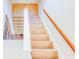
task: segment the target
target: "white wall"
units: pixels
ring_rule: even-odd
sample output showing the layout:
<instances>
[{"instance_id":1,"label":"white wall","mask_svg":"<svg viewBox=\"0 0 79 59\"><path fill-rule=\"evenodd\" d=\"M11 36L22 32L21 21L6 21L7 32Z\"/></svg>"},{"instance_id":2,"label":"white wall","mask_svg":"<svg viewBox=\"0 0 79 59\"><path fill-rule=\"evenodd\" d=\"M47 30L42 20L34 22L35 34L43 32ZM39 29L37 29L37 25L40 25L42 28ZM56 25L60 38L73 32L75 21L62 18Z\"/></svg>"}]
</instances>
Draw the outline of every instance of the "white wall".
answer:
<instances>
[{"instance_id":1,"label":"white wall","mask_svg":"<svg viewBox=\"0 0 79 59\"><path fill-rule=\"evenodd\" d=\"M39 1L37 0L12 0L13 3L37 3Z\"/></svg>"},{"instance_id":2,"label":"white wall","mask_svg":"<svg viewBox=\"0 0 79 59\"><path fill-rule=\"evenodd\" d=\"M53 42L58 52L59 58L60 59L74 59L75 57L74 53L67 43L65 41L61 36L56 30L54 26L53 27L51 23L42 10L42 9L46 9L48 12L48 13L57 24L64 32L68 37L69 39L70 37L70 41L74 44L75 44L74 37L74 24L75 26L74 21L75 16L74 13L74 0L50 0L52 1L48 0L40 0L42 1L38 1L40 2L39 5L39 14L42 21L50 37L50 38Z\"/></svg>"},{"instance_id":3,"label":"white wall","mask_svg":"<svg viewBox=\"0 0 79 59\"><path fill-rule=\"evenodd\" d=\"M3 55L4 57L2 58L7 59L32 59L31 55L31 51L24 51L23 48L23 40L4 40L3 43Z\"/></svg>"},{"instance_id":4,"label":"white wall","mask_svg":"<svg viewBox=\"0 0 79 59\"><path fill-rule=\"evenodd\" d=\"M9 19L9 22L11 27L12 33L13 31L12 17L11 10L11 5L9 1L10 0L4 0L3 3L3 24L5 24L5 15L7 15Z\"/></svg>"},{"instance_id":5,"label":"white wall","mask_svg":"<svg viewBox=\"0 0 79 59\"><path fill-rule=\"evenodd\" d=\"M40 3L40 9L43 10L41 9L45 9L49 12L47 13L53 18L51 19L55 19L54 20L63 31L68 37L73 44L75 44L74 33L75 17L74 8L74 0L50 0L52 1L48 0L41 0Z\"/></svg>"},{"instance_id":6,"label":"white wall","mask_svg":"<svg viewBox=\"0 0 79 59\"><path fill-rule=\"evenodd\" d=\"M57 50L59 59L74 59L75 58L74 53L67 43L66 42L57 31L54 26L51 25L50 21L45 15L42 11L40 14L41 21L43 22L43 23L48 33L50 38L54 45L56 50Z\"/></svg>"}]
</instances>

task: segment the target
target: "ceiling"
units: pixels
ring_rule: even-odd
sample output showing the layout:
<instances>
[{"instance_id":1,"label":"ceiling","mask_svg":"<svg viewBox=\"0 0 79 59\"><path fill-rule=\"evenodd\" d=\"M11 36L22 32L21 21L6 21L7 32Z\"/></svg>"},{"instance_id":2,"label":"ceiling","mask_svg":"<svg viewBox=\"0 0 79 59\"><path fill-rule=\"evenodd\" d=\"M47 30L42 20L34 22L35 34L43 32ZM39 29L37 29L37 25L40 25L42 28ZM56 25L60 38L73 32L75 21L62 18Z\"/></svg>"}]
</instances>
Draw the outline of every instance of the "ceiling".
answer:
<instances>
[{"instance_id":1,"label":"ceiling","mask_svg":"<svg viewBox=\"0 0 79 59\"><path fill-rule=\"evenodd\" d=\"M15 3L39 3L37 2L41 0L39 0L7 0L8 2Z\"/></svg>"}]
</instances>

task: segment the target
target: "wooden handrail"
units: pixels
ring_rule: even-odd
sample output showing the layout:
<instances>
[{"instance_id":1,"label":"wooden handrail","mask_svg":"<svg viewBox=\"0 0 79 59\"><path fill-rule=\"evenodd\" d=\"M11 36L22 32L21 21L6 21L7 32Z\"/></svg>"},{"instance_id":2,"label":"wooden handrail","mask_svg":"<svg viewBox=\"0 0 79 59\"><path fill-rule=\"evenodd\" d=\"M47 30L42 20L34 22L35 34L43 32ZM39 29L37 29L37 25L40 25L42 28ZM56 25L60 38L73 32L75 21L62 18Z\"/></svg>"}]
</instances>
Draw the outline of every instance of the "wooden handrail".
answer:
<instances>
[{"instance_id":1,"label":"wooden handrail","mask_svg":"<svg viewBox=\"0 0 79 59\"><path fill-rule=\"evenodd\" d=\"M5 15L6 20L5 21L8 28L9 35L12 35L10 23L7 15Z\"/></svg>"},{"instance_id":2,"label":"wooden handrail","mask_svg":"<svg viewBox=\"0 0 79 59\"><path fill-rule=\"evenodd\" d=\"M71 48L75 54L75 47L71 42L70 40L65 34L58 26L48 14L46 10L44 8L43 11L45 14L49 19L54 26L61 35Z\"/></svg>"}]
</instances>

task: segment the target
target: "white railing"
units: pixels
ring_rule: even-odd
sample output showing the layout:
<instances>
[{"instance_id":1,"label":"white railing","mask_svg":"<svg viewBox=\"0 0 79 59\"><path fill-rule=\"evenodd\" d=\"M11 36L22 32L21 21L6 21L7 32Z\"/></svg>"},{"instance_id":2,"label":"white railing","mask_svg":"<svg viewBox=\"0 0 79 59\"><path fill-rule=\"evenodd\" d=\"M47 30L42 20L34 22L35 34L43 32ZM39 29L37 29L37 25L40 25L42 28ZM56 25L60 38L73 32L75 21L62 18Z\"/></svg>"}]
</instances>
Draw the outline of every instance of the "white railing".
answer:
<instances>
[{"instance_id":1,"label":"white railing","mask_svg":"<svg viewBox=\"0 0 79 59\"><path fill-rule=\"evenodd\" d=\"M31 42L30 37L30 33L29 20L28 13L28 9L24 9L24 32L23 45L23 49L27 51L31 51Z\"/></svg>"}]
</instances>

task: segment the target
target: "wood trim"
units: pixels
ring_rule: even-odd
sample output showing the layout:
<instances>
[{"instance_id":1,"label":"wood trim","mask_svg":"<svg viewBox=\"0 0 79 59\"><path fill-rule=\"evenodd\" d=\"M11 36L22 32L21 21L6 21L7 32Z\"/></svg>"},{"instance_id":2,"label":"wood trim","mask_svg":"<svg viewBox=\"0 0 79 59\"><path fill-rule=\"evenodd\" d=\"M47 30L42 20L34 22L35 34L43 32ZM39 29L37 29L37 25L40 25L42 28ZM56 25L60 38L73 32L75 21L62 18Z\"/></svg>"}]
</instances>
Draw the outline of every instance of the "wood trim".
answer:
<instances>
[{"instance_id":1,"label":"wood trim","mask_svg":"<svg viewBox=\"0 0 79 59\"><path fill-rule=\"evenodd\" d=\"M75 54L75 47L71 42L70 40L65 34L58 26L54 21L48 14L48 13L44 8L43 11L47 17L48 17L52 24L53 26L54 24L54 26L64 39L71 48Z\"/></svg>"},{"instance_id":2,"label":"wood trim","mask_svg":"<svg viewBox=\"0 0 79 59\"><path fill-rule=\"evenodd\" d=\"M8 17L9 16L5 15L6 19L5 22L6 20L6 24L8 28L9 35L12 35L11 28Z\"/></svg>"}]
</instances>

